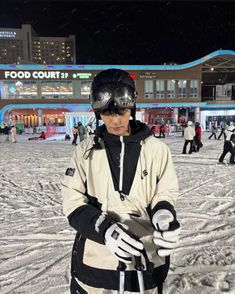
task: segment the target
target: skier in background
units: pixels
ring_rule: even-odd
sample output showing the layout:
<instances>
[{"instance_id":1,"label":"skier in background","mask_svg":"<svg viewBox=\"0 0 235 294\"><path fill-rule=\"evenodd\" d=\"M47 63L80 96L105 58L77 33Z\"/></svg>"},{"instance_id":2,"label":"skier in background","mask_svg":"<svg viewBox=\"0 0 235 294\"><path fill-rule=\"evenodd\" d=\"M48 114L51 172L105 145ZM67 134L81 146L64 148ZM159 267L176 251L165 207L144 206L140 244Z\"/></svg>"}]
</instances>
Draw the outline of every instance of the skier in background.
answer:
<instances>
[{"instance_id":1,"label":"skier in background","mask_svg":"<svg viewBox=\"0 0 235 294\"><path fill-rule=\"evenodd\" d=\"M199 152L200 148L204 147L203 146L202 141L201 143L202 129L199 122L196 122L195 125L195 135L194 139L195 143L195 151L198 152Z\"/></svg>"},{"instance_id":2,"label":"skier in background","mask_svg":"<svg viewBox=\"0 0 235 294\"><path fill-rule=\"evenodd\" d=\"M63 210L68 219L71 226L77 231L72 254L72 276L70 288L71 293L107 294L118 293L119 285L119 273L117 269L119 261L126 263L125 288L125 294L139 292L134 260L134 256L142 256L142 261L145 265L144 276L145 294L151 294L162 293L162 285L168 273L171 252L177 246L180 230L174 207L179 192L177 179L170 151L167 145L152 136L149 128L143 123L137 122L135 118L136 106L136 91L134 81L127 72L117 69L110 69L101 72L95 76L91 88L91 104L96 116L96 129L95 136L91 136L77 146L69 166L61 182L63 201ZM105 123L99 127L100 118ZM143 258L145 248L147 255Z\"/></svg>"},{"instance_id":3,"label":"skier in background","mask_svg":"<svg viewBox=\"0 0 235 294\"><path fill-rule=\"evenodd\" d=\"M73 138L72 145L77 145L78 132L78 128L77 124L74 124L74 128L73 126L72 131Z\"/></svg>"},{"instance_id":4,"label":"skier in background","mask_svg":"<svg viewBox=\"0 0 235 294\"><path fill-rule=\"evenodd\" d=\"M224 159L228 152L229 153L231 154L229 162L231 164L235 164L234 158L235 156L235 134L232 134L229 141L227 140L225 140L224 147L223 146L223 151L219 159L219 164L224 164Z\"/></svg>"},{"instance_id":5,"label":"skier in background","mask_svg":"<svg viewBox=\"0 0 235 294\"><path fill-rule=\"evenodd\" d=\"M10 130L11 138L11 139L13 143L16 143L16 132L17 134L16 126L14 125L12 125Z\"/></svg>"},{"instance_id":6,"label":"skier in background","mask_svg":"<svg viewBox=\"0 0 235 294\"><path fill-rule=\"evenodd\" d=\"M83 126L82 122L79 121L78 124L78 129L79 141L81 142L85 139L86 131L85 127Z\"/></svg>"},{"instance_id":7,"label":"skier in background","mask_svg":"<svg viewBox=\"0 0 235 294\"><path fill-rule=\"evenodd\" d=\"M216 124L212 124L211 129L211 134L208 138L209 140L214 136L215 141L217 139L216 132L217 134L217 129L215 125Z\"/></svg>"},{"instance_id":8,"label":"skier in background","mask_svg":"<svg viewBox=\"0 0 235 294\"><path fill-rule=\"evenodd\" d=\"M190 121L188 121L187 126L184 131L184 135L185 141L183 148L182 154L186 154L187 149L187 145L190 144L189 154L191 154L193 150L193 143L194 139L196 132L195 134L195 130L192 126L192 122Z\"/></svg>"},{"instance_id":9,"label":"skier in background","mask_svg":"<svg viewBox=\"0 0 235 294\"><path fill-rule=\"evenodd\" d=\"M224 140L226 140L226 131L227 125L223 122L222 121L221 128L221 132L218 137L218 139L219 141L222 135L224 136Z\"/></svg>"}]
</instances>

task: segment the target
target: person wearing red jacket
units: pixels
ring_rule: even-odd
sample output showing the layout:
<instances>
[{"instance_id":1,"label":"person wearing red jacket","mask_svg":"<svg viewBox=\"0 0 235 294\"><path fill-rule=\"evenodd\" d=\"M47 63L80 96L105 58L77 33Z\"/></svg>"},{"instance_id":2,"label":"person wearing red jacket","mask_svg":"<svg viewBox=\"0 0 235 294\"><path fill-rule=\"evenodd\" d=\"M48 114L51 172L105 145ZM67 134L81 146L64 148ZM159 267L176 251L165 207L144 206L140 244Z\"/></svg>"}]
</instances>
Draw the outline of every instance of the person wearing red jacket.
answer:
<instances>
[{"instance_id":1,"label":"person wearing red jacket","mask_svg":"<svg viewBox=\"0 0 235 294\"><path fill-rule=\"evenodd\" d=\"M195 145L195 149L197 149L194 151L198 152L203 145L201 141L202 131L201 127L199 122L196 122L195 125L195 135L194 139L196 147Z\"/></svg>"}]
</instances>

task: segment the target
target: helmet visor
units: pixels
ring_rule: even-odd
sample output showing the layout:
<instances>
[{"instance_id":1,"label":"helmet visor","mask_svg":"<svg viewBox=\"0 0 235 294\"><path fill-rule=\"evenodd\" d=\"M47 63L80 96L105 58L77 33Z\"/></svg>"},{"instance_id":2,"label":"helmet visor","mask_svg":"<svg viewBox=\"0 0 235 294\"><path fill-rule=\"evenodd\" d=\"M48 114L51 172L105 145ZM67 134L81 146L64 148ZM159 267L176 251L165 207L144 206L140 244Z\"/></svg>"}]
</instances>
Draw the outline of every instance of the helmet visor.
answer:
<instances>
[{"instance_id":1,"label":"helmet visor","mask_svg":"<svg viewBox=\"0 0 235 294\"><path fill-rule=\"evenodd\" d=\"M113 83L104 84L93 90L93 92L91 96L91 103L94 110L100 110L104 109L108 107L110 101L113 101L115 106L119 108L133 108L135 105L136 96L135 91L133 88L125 84L118 82L117 83L111 82Z\"/></svg>"}]
</instances>

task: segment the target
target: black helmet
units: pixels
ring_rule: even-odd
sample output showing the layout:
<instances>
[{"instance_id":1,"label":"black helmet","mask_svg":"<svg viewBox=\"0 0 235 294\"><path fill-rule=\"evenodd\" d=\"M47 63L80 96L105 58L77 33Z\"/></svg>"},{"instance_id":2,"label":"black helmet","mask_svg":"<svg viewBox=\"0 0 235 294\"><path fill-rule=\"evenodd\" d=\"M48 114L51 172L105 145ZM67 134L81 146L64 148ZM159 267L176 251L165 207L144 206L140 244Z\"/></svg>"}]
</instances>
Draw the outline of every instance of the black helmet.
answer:
<instances>
[{"instance_id":1,"label":"black helmet","mask_svg":"<svg viewBox=\"0 0 235 294\"><path fill-rule=\"evenodd\" d=\"M136 92L134 80L131 77L128 72L124 71L124 70L112 68L107 70L102 71L95 76L92 83L91 88L91 94L90 98L92 107L96 113L106 109L109 107L110 102L112 102L115 108L122 108L135 109L136 99Z\"/></svg>"}]
</instances>

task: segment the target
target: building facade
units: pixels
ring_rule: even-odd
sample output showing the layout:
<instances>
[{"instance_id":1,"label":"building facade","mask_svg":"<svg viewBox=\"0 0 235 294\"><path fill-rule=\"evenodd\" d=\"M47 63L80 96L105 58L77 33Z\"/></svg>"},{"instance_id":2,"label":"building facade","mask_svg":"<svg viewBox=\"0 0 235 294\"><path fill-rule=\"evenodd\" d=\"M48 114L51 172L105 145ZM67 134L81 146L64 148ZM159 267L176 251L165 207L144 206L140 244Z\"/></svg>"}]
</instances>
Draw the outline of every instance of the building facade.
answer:
<instances>
[{"instance_id":1,"label":"building facade","mask_svg":"<svg viewBox=\"0 0 235 294\"><path fill-rule=\"evenodd\" d=\"M181 65L93 65L0 65L0 123L13 121L29 127L52 124L63 126L66 122L66 114L70 112L86 113L92 111L89 100L91 84L93 77L102 70L109 68L120 68L128 71L135 81L138 93L137 110L143 114L143 120L148 124L164 123L177 124L190 120L201 122L204 129L209 128L212 122L219 126L223 121L228 123L235 122L235 52L230 50L218 50L198 60Z\"/></svg>"},{"instance_id":2,"label":"building facade","mask_svg":"<svg viewBox=\"0 0 235 294\"><path fill-rule=\"evenodd\" d=\"M68 37L46 37L38 36L34 30L31 25L22 25L22 27L17 29L13 28L0 28L0 64L69 64L76 64L76 55L75 36L70 34Z\"/></svg>"}]
</instances>

